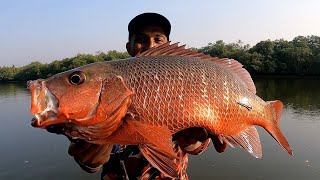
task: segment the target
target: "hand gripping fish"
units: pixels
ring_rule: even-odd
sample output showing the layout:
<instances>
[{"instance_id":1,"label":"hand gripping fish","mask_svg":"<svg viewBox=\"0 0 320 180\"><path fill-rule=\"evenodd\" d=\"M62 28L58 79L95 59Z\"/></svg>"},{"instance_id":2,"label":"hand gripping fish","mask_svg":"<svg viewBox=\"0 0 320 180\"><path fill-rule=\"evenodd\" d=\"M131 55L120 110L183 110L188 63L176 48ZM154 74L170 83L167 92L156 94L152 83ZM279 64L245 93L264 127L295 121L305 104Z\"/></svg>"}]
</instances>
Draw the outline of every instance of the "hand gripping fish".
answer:
<instances>
[{"instance_id":1,"label":"hand gripping fish","mask_svg":"<svg viewBox=\"0 0 320 180\"><path fill-rule=\"evenodd\" d=\"M135 57L114 61L94 63L61 73L44 80L28 81L28 87L31 92L31 113L35 115L31 125L41 128L55 124L62 124L65 133L73 138L80 138L92 143L103 144L128 144L137 144L141 151L151 164L167 175L177 177L177 167L175 167L175 155L173 151L172 134L191 127L203 127L212 135L218 138L221 143L226 143L233 147L240 146L257 158L263 157L258 133L254 125L262 126L291 156L292 151L286 139L278 127L283 107L282 102L277 100L266 102L256 95L256 88L249 74L240 63L232 59L221 59L190 51L182 46L167 43L142 53Z\"/></svg>"}]
</instances>

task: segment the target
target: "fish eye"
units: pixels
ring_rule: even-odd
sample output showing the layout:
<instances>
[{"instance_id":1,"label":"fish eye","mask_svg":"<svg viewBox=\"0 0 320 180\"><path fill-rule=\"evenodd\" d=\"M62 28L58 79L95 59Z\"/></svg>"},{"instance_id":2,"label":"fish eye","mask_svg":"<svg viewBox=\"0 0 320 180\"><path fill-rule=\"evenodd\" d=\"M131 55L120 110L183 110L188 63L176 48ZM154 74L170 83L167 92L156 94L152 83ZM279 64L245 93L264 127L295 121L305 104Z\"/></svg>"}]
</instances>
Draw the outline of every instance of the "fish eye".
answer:
<instances>
[{"instance_id":1,"label":"fish eye","mask_svg":"<svg viewBox=\"0 0 320 180\"><path fill-rule=\"evenodd\" d=\"M79 71L75 71L77 72L73 72L69 77L69 82L74 85L79 85L83 83L85 81L86 77L84 73Z\"/></svg>"}]
</instances>

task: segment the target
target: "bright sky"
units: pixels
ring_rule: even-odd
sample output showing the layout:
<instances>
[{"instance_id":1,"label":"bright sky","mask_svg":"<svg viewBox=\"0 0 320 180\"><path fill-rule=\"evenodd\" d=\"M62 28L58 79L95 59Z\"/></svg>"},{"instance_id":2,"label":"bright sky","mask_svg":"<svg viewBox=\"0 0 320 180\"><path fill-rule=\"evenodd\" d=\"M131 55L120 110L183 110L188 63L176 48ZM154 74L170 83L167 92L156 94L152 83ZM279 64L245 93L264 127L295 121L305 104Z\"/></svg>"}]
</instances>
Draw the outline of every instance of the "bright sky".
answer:
<instances>
[{"instance_id":1,"label":"bright sky","mask_svg":"<svg viewBox=\"0 0 320 180\"><path fill-rule=\"evenodd\" d=\"M88 53L93 54L98 51L106 52L110 50L116 50L124 52L128 34L127 29L128 22L135 16L144 12L157 12L167 17L171 22L172 26L171 41L178 41L191 47L199 48L205 46L210 42L214 43L218 40L223 40L227 43L235 42L240 39L246 44L253 45L260 41L269 39L273 40L282 38L289 40L299 35L315 35L320 36L320 0L270 0L266 1L258 0L174 0L163 0L159 1L145 0L62 0L9 0L0 2L0 66L23 66L33 61L48 62L74 56L79 53Z\"/></svg>"}]
</instances>

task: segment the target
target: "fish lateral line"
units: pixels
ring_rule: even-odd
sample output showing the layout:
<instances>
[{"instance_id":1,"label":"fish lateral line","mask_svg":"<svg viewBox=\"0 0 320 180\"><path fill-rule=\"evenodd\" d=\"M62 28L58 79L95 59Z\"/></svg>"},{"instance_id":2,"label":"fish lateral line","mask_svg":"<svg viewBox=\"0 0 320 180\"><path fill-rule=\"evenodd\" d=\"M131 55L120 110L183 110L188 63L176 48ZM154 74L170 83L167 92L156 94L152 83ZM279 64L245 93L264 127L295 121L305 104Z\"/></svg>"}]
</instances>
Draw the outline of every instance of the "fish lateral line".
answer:
<instances>
[{"instance_id":1,"label":"fish lateral line","mask_svg":"<svg viewBox=\"0 0 320 180\"><path fill-rule=\"evenodd\" d=\"M253 107L240 102L237 102L238 105L239 103L239 105L244 107L249 111L250 111L254 108Z\"/></svg>"}]
</instances>

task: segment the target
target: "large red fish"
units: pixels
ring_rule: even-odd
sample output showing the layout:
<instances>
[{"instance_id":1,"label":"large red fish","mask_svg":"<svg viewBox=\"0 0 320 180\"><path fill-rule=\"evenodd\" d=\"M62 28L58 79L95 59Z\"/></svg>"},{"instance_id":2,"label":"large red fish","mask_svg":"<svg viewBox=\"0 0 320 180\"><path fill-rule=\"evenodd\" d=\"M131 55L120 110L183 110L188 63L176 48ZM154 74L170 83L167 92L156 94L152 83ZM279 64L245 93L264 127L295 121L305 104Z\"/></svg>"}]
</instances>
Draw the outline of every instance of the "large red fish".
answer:
<instances>
[{"instance_id":1,"label":"large red fish","mask_svg":"<svg viewBox=\"0 0 320 180\"><path fill-rule=\"evenodd\" d=\"M63 124L65 133L74 138L80 138L92 143L107 144L137 144L144 155L152 164L166 174L172 177L178 176L173 161L174 155L172 148L172 134L191 127L203 127L212 135L219 138L221 143L226 143L233 147L240 146L256 157L263 157L258 133L254 125L262 126L288 153L292 155L292 151L287 141L279 128L279 123L283 106L279 100L266 102L257 96L255 86L248 72L236 60L214 58L200 53L196 53L177 45L165 44L156 48L151 49L135 57L121 60L89 64L85 66L61 73L44 80L29 81L28 86L31 92L31 113L35 115L32 125L36 127L44 127L55 124Z\"/></svg>"}]
</instances>

